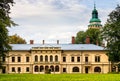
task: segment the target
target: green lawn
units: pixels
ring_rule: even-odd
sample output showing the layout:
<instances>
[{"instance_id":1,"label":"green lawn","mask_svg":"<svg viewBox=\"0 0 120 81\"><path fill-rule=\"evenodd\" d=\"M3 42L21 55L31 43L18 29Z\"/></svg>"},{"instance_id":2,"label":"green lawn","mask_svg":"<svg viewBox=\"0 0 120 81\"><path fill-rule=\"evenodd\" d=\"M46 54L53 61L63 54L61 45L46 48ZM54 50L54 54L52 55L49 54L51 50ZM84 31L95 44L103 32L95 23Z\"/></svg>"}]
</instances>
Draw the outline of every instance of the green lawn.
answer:
<instances>
[{"instance_id":1,"label":"green lawn","mask_svg":"<svg viewBox=\"0 0 120 81\"><path fill-rule=\"evenodd\" d=\"M120 74L0 74L0 81L120 81Z\"/></svg>"}]
</instances>

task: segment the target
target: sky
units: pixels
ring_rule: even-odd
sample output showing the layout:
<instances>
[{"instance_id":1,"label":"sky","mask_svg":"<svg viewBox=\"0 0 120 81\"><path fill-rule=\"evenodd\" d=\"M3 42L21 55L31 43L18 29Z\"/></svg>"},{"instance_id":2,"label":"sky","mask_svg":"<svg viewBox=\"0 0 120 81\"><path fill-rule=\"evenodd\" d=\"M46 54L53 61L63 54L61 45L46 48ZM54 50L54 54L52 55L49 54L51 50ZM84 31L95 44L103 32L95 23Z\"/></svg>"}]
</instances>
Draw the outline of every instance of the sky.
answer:
<instances>
[{"instance_id":1,"label":"sky","mask_svg":"<svg viewBox=\"0 0 120 81\"><path fill-rule=\"evenodd\" d=\"M30 40L34 40L34 43L39 44L37 43L42 43L42 40L45 40L45 43L56 43L57 40L61 41L59 42L62 43L71 43L71 38L72 36L76 36L76 33L79 31L85 31L88 29L89 21L91 18L91 14L94 7L94 3L96 4L96 8L98 11L99 15L99 19L101 19L101 24L104 26L109 14L112 10L114 10L118 3L119 4L120 4L120 0L14 0L15 2L14 6L11 7L11 12L10 16L14 22L18 24L19 26L8 28L9 32L9 35L13 35L16 34L18 35L27 41L28 45Z\"/></svg>"}]
</instances>

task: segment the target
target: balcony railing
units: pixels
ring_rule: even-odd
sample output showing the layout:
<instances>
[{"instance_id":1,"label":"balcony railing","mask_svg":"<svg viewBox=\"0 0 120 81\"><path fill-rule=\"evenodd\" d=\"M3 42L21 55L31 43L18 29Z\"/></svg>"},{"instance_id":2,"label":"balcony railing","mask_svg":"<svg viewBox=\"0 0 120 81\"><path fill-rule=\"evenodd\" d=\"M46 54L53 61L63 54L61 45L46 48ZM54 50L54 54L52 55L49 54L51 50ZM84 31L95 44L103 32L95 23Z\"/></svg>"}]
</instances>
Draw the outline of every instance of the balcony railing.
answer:
<instances>
[{"instance_id":1,"label":"balcony railing","mask_svg":"<svg viewBox=\"0 0 120 81\"><path fill-rule=\"evenodd\" d=\"M91 62L84 62L84 65L87 66L91 66Z\"/></svg>"},{"instance_id":2,"label":"balcony railing","mask_svg":"<svg viewBox=\"0 0 120 81\"><path fill-rule=\"evenodd\" d=\"M86 66L87 65L91 64L91 62L85 62Z\"/></svg>"},{"instance_id":3,"label":"balcony railing","mask_svg":"<svg viewBox=\"0 0 120 81\"><path fill-rule=\"evenodd\" d=\"M48 62L42 61L44 62L34 62L34 64L60 64L59 60L58 62Z\"/></svg>"}]
</instances>

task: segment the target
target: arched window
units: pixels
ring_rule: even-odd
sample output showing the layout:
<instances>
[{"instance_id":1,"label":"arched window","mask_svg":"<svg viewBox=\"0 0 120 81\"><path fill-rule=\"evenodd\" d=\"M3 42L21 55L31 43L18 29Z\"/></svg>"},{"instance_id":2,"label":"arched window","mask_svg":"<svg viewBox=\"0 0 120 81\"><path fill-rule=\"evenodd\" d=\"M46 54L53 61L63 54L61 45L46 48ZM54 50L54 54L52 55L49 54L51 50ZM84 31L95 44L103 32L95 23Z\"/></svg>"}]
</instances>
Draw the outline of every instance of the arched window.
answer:
<instances>
[{"instance_id":1,"label":"arched window","mask_svg":"<svg viewBox=\"0 0 120 81\"><path fill-rule=\"evenodd\" d=\"M56 54L55 58L55 62L58 62L58 56Z\"/></svg>"},{"instance_id":2,"label":"arched window","mask_svg":"<svg viewBox=\"0 0 120 81\"><path fill-rule=\"evenodd\" d=\"M75 72L79 72L79 67L73 67L72 71Z\"/></svg>"},{"instance_id":3,"label":"arched window","mask_svg":"<svg viewBox=\"0 0 120 81\"><path fill-rule=\"evenodd\" d=\"M54 61L53 60L53 56L51 54L50 58L50 62Z\"/></svg>"},{"instance_id":4,"label":"arched window","mask_svg":"<svg viewBox=\"0 0 120 81\"><path fill-rule=\"evenodd\" d=\"M34 69L35 72L38 72L38 66L35 66Z\"/></svg>"},{"instance_id":5,"label":"arched window","mask_svg":"<svg viewBox=\"0 0 120 81\"><path fill-rule=\"evenodd\" d=\"M54 72L54 66L50 66L51 72Z\"/></svg>"},{"instance_id":6,"label":"arched window","mask_svg":"<svg viewBox=\"0 0 120 81\"><path fill-rule=\"evenodd\" d=\"M35 55L35 62L38 62L38 57L39 56Z\"/></svg>"},{"instance_id":7,"label":"arched window","mask_svg":"<svg viewBox=\"0 0 120 81\"><path fill-rule=\"evenodd\" d=\"M46 54L45 58L45 62L48 62L48 56Z\"/></svg>"},{"instance_id":8,"label":"arched window","mask_svg":"<svg viewBox=\"0 0 120 81\"><path fill-rule=\"evenodd\" d=\"M43 56L41 54L40 58L40 62L43 62Z\"/></svg>"},{"instance_id":9,"label":"arched window","mask_svg":"<svg viewBox=\"0 0 120 81\"><path fill-rule=\"evenodd\" d=\"M59 72L59 66L55 66L55 72Z\"/></svg>"},{"instance_id":10,"label":"arched window","mask_svg":"<svg viewBox=\"0 0 120 81\"><path fill-rule=\"evenodd\" d=\"M42 66L40 66L40 71L41 73L44 69L44 67Z\"/></svg>"},{"instance_id":11,"label":"arched window","mask_svg":"<svg viewBox=\"0 0 120 81\"><path fill-rule=\"evenodd\" d=\"M101 72L101 68L99 67L95 67L94 70L94 72Z\"/></svg>"}]
</instances>

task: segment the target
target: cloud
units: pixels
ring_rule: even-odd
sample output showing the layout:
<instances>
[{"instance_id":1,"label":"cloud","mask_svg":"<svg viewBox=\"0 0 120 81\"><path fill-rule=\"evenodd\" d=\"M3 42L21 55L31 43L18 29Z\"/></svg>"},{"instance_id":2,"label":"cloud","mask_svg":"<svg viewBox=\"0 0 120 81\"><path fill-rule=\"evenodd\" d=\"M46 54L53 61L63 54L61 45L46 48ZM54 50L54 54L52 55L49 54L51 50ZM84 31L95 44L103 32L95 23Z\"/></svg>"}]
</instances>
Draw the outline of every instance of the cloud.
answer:
<instances>
[{"instance_id":1,"label":"cloud","mask_svg":"<svg viewBox=\"0 0 120 81\"><path fill-rule=\"evenodd\" d=\"M44 39L45 40L49 43L52 42L56 42L56 40L60 40L61 43L70 43L71 41L71 36L75 36L78 31L83 30L85 31L87 28L87 26L91 17L91 14L93 7L92 3L91 5L87 4L94 2L90 0L15 0L16 4L12 7L11 12L12 12L10 16L11 16L14 21L20 26L16 27L9 28L9 34L11 35L16 33L28 41L27 42L31 39L35 40L35 43L40 43L40 41ZM100 18L104 23L106 20L108 12L112 9L104 10L99 8L99 12ZM103 13L105 14L102 14Z\"/></svg>"}]
</instances>

